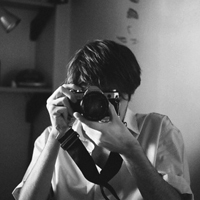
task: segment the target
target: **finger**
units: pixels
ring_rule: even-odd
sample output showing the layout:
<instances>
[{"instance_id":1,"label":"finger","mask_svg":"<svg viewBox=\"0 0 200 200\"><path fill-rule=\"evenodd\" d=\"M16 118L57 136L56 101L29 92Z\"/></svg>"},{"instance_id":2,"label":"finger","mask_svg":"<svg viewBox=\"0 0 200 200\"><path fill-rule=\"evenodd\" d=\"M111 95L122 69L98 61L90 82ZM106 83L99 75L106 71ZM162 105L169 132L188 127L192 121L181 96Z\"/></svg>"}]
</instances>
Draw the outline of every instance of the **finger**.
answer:
<instances>
[{"instance_id":1,"label":"finger","mask_svg":"<svg viewBox=\"0 0 200 200\"><path fill-rule=\"evenodd\" d=\"M117 116L117 114L115 108L113 104L109 102L109 110L111 118L116 118Z\"/></svg>"},{"instance_id":2,"label":"finger","mask_svg":"<svg viewBox=\"0 0 200 200\"><path fill-rule=\"evenodd\" d=\"M66 122L70 122L73 118L73 111L68 105L64 106L55 106L51 104L52 105L48 105L48 110L51 116L55 116L53 117L58 116L64 118L64 119Z\"/></svg>"},{"instance_id":3,"label":"finger","mask_svg":"<svg viewBox=\"0 0 200 200\"><path fill-rule=\"evenodd\" d=\"M84 118L80 113L76 112L74 112L73 115L76 119L83 123L89 123L89 121Z\"/></svg>"},{"instance_id":4,"label":"finger","mask_svg":"<svg viewBox=\"0 0 200 200\"><path fill-rule=\"evenodd\" d=\"M62 91L64 95L68 96L68 97L71 101L75 103L76 101L75 94L74 96L73 92L70 91L72 90L76 90L74 91L79 90L79 91L82 90L80 87L73 84L65 84L63 85L62 86Z\"/></svg>"},{"instance_id":5,"label":"finger","mask_svg":"<svg viewBox=\"0 0 200 200\"><path fill-rule=\"evenodd\" d=\"M70 88L74 88L78 87L73 85L74 84L65 84L60 86L59 86L48 99L47 102L47 103L60 97L65 96L66 96L73 101L75 100L73 97L72 93L68 90L70 90Z\"/></svg>"},{"instance_id":6,"label":"finger","mask_svg":"<svg viewBox=\"0 0 200 200\"><path fill-rule=\"evenodd\" d=\"M64 97L60 97L54 100L50 101L49 102L48 100L47 105L62 106L65 106L66 102L66 99L68 98Z\"/></svg>"},{"instance_id":7,"label":"finger","mask_svg":"<svg viewBox=\"0 0 200 200\"><path fill-rule=\"evenodd\" d=\"M92 129L97 130L101 130L101 128L102 124L98 122L92 121L90 121L84 118L80 113L76 112L72 115L83 124Z\"/></svg>"},{"instance_id":8,"label":"finger","mask_svg":"<svg viewBox=\"0 0 200 200\"><path fill-rule=\"evenodd\" d=\"M55 107L52 107L50 111L51 111L51 115L54 116L63 116L65 112L67 115L67 111L66 107L58 106Z\"/></svg>"},{"instance_id":9,"label":"finger","mask_svg":"<svg viewBox=\"0 0 200 200\"><path fill-rule=\"evenodd\" d=\"M64 120L64 121L69 122L75 121L74 120L72 107L71 109L68 99L65 97L63 97L52 101L51 103L47 104L47 108L50 115L50 116L55 117L55 116L59 116L65 119Z\"/></svg>"},{"instance_id":10,"label":"finger","mask_svg":"<svg viewBox=\"0 0 200 200\"><path fill-rule=\"evenodd\" d=\"M69 103L68 99L65 98L63 102L64 105L67 109L69 114L72 115L74 111L73 110L71 107L70 103Z\"/></svg>"},{"instance_id":11,"label":"finger","mask_svg":"<svg viewBox=\"0 0 200 200\"><path fill-rule=\"evenodd\" d=\"M71 110L70 103L69 104L69 99L66 97L62 97L55 99L56 100L48 101L47 105L52 106L50 105L55 106L64 106L70 110Z\"/></svg>"},{"instance_id":12,"label":"finger","mask_svg":"<svg viewBox=\"0 0 200 200\"><path fill-rule=\"evenodd\" d=\"M74 112L73 115L74 117L82 123L83 123L89 126L90 128L94 122L92 121L90 121L83 117L80 113L76 112Z\"/></svg>"},{"instance_id":13,"label":"finger","mask_svg":"<svg viewBox=\"0 0 200 200\"><path fill-rule=\"evenodd\" d=\"M61 86L57 88L53 93L47 100L47 103L58 98L59 97L61 97L63 95L62 90L62 86Z\"/></svg>"},{"instance_id":14,"label":"finger","mask_svg":"<svg viewBox=\"0 0 200 200\"><path fill-rule=\"evenodd\" d=\"M54 109L52 109L50 117L53 125L55 126L60 125L58 126L63 126L63 122L65 127L68 121L68 113L66 112L66 108L64 107L54 107Z\"/></svg>"},{"instance_id":15,"label":"finger","mask_svg":"<svg viewBox=\"0 0 200 200\"><path fill-rule=\"evenodd\" d=\"M76 101L75 95L71 92L69 87L63 86L62 85L61 90L62 94L67 97L70 101L75 103Z\"/></svg>"}]
</instances>

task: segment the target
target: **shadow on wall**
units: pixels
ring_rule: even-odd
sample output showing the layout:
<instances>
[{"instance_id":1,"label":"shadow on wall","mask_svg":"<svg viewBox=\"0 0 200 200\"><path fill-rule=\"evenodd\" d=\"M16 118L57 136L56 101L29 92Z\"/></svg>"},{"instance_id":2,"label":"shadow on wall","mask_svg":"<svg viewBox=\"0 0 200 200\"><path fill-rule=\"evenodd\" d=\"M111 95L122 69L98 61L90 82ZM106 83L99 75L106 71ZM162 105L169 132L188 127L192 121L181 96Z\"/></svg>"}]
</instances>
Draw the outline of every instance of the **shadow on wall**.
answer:
<instances>
[{"instance_id":1,"label":"shadow on wall","mask_svg":"<svg viewBox=\"0 0 200 200\"><path fill-rule=\"evenodd\" d=\"M194 162L194 158L193 161L193 165L191 170L190 168L191 174L191 187L194 194L194 198L195 200L199 200L200 198L200 177L199 179L200 175L200 161L197 157ZM195 161L195 165L194 163Z\"/></svg>"}]
</instances>

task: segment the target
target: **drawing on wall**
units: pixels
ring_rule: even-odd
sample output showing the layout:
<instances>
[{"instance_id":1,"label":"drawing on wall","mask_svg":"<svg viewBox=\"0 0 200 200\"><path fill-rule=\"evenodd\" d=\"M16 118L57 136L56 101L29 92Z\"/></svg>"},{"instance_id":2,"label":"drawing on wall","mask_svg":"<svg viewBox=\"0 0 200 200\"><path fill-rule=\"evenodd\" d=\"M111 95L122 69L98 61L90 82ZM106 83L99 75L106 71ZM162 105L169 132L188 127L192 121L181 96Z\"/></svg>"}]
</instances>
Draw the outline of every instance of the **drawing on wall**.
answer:
<instances>
[{"instance_id":1,"label":"drawing on wall","mask_svg":"<svg viewBox=\"0 0 200 200\"><path fill-rule=\"evenodd\" d=\"M134 3L138 3L140 1L138 0L129 0Z\"/></svg>"},{"instance_id":2,"label":"drawing on wall","mask_svg":"<svg viewBox=\"0 0 200 200\"><path fill-rule=\"evenodd\" d=\"M121 42L125 44L129 42L130 42L131 45L134 45L138 43L138 40L137 39L132 37L134 33L133 34L133 30L134 26L133 27L134 20L138 20L139 19L139 15L137 11L132 6L131 4L131 7L129 7L126 14L127 22L129 23L126 28L126 33L128 34L127 38L126 36L117 36L117 39ZM132 3L139 3L139 0L128 0Z\"/></svg>"},{"instance_id":3,"label":"drawing on wall","mask_svg":"<svg viewBox=\"0 0 200 200\"><path fill-rule=\"evenodd\" d=\"M127 12L127 18L132 19L130 18L137 19L139 18L138 12L137 14L137 10L136 12L133 8L129 8L129 10Z\"/></svg>"},{"instance_id":4,"label":"drawing on wall","mask_svg":"<svg viewBox=\"0 0 200 200\"><path fill-rule=\"evenodd\" d=\"M127 38L123 36L117 36L117 39L121 41L123 43L127 43Z\"/></svg>"}]
</instances>

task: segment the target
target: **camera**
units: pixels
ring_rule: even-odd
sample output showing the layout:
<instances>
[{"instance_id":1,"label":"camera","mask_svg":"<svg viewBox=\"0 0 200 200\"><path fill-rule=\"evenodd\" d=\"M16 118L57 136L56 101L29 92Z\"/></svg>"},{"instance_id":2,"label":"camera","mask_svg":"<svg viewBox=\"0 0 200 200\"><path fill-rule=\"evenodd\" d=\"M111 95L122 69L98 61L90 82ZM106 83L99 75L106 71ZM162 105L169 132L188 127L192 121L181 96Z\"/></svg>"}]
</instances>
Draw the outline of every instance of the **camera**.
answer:
<instances>
[{"instance_id":1,"label":"camera","mask_svg":"<svg viewBox=\"0 0 200 200\"><path fill-rule=\"evenodd\" d=\"M78 102L74 103L70 102L70 104L74 112L78 112L84 116L87 119L91 121L105 121L109 119L109 102L113 104L117 113L118 113L119 105L119 93L115 90L110 91L106 92L102 92L98 87L94 86L90 86L87 90L83 92L84 91L71 90L74 94Z\"/></svg>"}]
</instances>

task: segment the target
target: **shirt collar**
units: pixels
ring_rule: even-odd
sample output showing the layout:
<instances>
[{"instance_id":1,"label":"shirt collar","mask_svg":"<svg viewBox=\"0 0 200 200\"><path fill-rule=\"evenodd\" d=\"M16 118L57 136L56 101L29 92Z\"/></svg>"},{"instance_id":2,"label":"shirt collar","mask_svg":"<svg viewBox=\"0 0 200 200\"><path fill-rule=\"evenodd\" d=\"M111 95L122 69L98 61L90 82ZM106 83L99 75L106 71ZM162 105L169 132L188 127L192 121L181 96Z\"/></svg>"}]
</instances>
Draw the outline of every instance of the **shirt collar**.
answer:
<instances>
[{"instance_id":1,"label":"shirt collar","mask_svg":"<svg viewBox=\"0 0 200 200\"><path fill-rule=\"evenodd\" d=\"M126 113L124 119L124 123L125 121L127 125L127 129L128 128L132 131L138 135L139 135L139 131L137 122L136 117L132 110L128 107L126 111Z\"/></svg>"}]
</instances>

